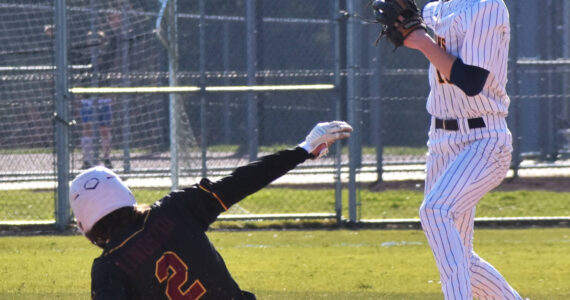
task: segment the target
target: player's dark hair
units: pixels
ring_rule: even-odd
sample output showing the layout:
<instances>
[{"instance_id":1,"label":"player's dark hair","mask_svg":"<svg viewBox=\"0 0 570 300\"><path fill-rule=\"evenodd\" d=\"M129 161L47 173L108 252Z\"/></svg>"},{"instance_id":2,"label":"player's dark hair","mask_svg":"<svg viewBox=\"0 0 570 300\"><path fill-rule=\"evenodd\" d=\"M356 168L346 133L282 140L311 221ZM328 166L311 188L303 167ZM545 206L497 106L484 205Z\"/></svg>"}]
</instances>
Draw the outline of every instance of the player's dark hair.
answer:
<instances>
[{"instance_id":1,"label":"player's dark hair","mask_svg":"<svg viewBox=\"0 0 570 300\"><path fill-rule=\"evenodd\" d=\"M94 244L102 248L104 248L113 235L115 231L121 230L125 226L132 224L144 218L146 214L151 208L147 205L138 205L136 206L120 208L106 215L96 223L94 225L90 231L85 234L88 239Z\"/></svg>"}]
</instances>

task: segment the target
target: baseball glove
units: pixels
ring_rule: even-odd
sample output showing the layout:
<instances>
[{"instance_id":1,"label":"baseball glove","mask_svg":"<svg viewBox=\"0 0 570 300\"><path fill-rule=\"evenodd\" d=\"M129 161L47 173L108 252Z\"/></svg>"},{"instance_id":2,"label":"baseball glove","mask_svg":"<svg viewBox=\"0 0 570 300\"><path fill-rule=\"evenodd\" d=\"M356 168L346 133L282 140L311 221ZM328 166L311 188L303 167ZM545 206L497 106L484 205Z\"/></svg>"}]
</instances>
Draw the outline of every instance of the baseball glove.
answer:
<instances>
[{"instance_id":1,"label":"baseball glove","mask_svg":"<svg viewBox=\"0 0 570 300\"><path fill-rule=\"evenodd\" d=\"M374 0L372 4L376 22L383 25L383 29L376 42L376 43L385 35L397 48L403 45L404 41L408 36L412 32L419 29L426 30L426 26L414 1L415 0Z\"/></svg>"}]
</instances>

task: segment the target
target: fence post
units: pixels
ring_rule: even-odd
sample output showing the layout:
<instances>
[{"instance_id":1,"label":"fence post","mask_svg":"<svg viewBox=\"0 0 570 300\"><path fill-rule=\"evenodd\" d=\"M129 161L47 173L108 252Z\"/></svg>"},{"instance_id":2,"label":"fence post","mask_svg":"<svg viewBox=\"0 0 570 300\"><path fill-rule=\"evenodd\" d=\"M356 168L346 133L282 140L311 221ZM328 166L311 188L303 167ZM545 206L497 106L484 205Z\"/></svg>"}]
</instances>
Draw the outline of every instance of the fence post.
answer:
<instances>
[{"instance_id":1,"label":"fence post","mask_svg":"<svg viewBox=\"0 0 570 300\"><path fill-rule=\"evenodd\" d=\"M97 45L99 46L91 46L89 51L92 68L92 74L90 82L92 87L99 87L101 86L99 78L102 75L100 65L99 53L102 46L98 45L100 42L101 37L97 34L99 25L97 14L96 4L97 0L89 0L89 7L90 11L89 16L89 29L90 33L87 38L90 45ZM99 128L100 124L97 122L91 122L91 127L92 136L93 141L92 156L93 161L87 163L91 164L94 163L96 164L100 157L101 148L100 143L96 142L101 138ZM99 94L92 94L90 95L83 95L83 97L89 96L89 100L93 101L93 105L98 105L94 103L99 99Z\"/></svg>"},{"instance_id":2,"label":"fence post","mask_svg":"<svg viewBox=\"0 0 570 300\"><path fill-rule=\"evenodd\" d=\"M562 18L563 22L562 33L562 57L566 60L570 59L570 1L562 1ZM566 70L562 76L562 92L564 95L562 98L562 116L561 116L563 120L570 120L570 73L568 69L570 65L567 64ZM567 139L565 147L569 147L568 143L570 142ZM566 127L570 124L566 123Z\"/></svg>"},{"instance_id":3,"label":"fence post","mask_svg":"<svg viewBox=\"0 0 570 300\"><path fill-rule=\"evenodd\" d=\"M544 159L552 161L556 160L558 151L556 134L557 130L557 117L558 115L556 107L557 100L551 97L547 97L544 101L543 112L542 118L544 123L545 131L543 143L544 147L542 155ZM543 35L542 46L544 59L549 60L553 59L553 44L552 37L548 35ZM541 85L541 90L542 94L554 94L554 89L552 69L548 68L545 75L546 83ZM547 32L555 32L556 30L553 23L552 18L544 18L545 25L543 24ZM543 1L546 7L545 12L550 16L554 14L552 0Z\"/></svg>"},{"instance_id":4,"label":"fence post","mask_svg":"<svg viewBox=\"0 0 570 300\"><path fill-rule=\"evenodd\" d=\"M68 72L67 49L66 5L66 0L56 0L55 5L55 20L56 34L55 61L56 65L55 84L55 101L56 115L55 120L57 163L57 181L56 226L57 230L63 230L69 225L70 221L69 194L69 137L68 108Z\"/></svg>"},{"instance_id":5,"label":"fence post","mask_svg":"<svg viewBox=\"0 0 570 300\"><path fill-rule=\"evenodd\" d=\"M178 95L172 92L169 96L169 116L170 138L170 156L171 190L177 190L179 182L178 145L179 108L178 101ZM168 46L169 86L177 86L178 55L178 42L177 27L178 23L177 16L177 0L170 0L169 12L168 41Z\"/></svg>"},{"instance_id":6,"label":"fence post","mask_svg":"<svg viewBox=\"0 0 570 300\"><path fill-rule=\"evenodd\" d=\"M247 68L247 85L252 86L256 85L257 57L257 29L256 22L257 16L256 12L257 4L257 0L248 0L246 3L246 36ZM257 94L254 92L247 92L247 129L249 161L253 161L257 159L257 155L259 139L258 132L258 117Z\"/></svg>"},{"instance_id":7,"label":"fence post","mask_svg":"<svg viewBox=\"0 0 570 300\"><path fill-rule=\"evenodd\" d=\"M128 3L124 0L121 3L121 23L120 27L121 45L120 43L121 51L121 58L120 62L121 66L121 71L124 75L122 81L124 86L127 87L131 85L129 77L125 75L130 73L130 57L129 53L130 49L130 43L129 39L130 29L130 21L128 11ZM123 170L126 174L131 171L130 151L130 115L129 117L130 100L129 95L121 95L117 97L121 99L123 113L121 131L123 139Z\"/></svg>"},{"instance_id":8,"label":"fence post","mask_svg":"<svg viewBox=\"0 0 570 300\"><path fill-rule=\"evenodd\" d=\"M354 223L357 221L357 211L356 178L356 174L358 166L359 137L359 120L357 114L357 86L358 82L356 76L358 65L358 54L359 50L357 36L357 25L358 20L353 16L355 10L355 0L347 0L346 9L349 15L347 22L347 34L346 38L347 56L347 115L348 123L352 125L355 130L348 142L349 148L349 173L348 192L349 200L349 222Z\"/></svg>"},{"instance_id":9,"label":"fence post","mask_svg":"<svg viewBox=\"0 0 570 300\"><path fill-rule=\"evenodd\" d=\"M207 111L205 90L206 82L206 75L205 73L207 56L206 45L206 22L205 17L206 13L205 4L205 0L200 0L199 5L200 16L199 23L199 61L200 83L200 137L201 159L201 176L205 178L207 175L207 144L208 136Z\"/></svg>"},{"instance_id":10,"label":"fence post","mask_svg":"<svg viewBox=\"0 0 570 300\"><path fill-rule=\"evenodd\" d=\"M382 112L382 94L381 96L382 74L383 69L382 65L380 48L377 48L373 45L369 45L369 58L370 68L373 74L370 78L369 87L369 98L371 102L370 107L370 116L371 140L376 152L376 166L377 182L383 182L383 139ZM369 38L369 40L373 40L373 38Z\"/></svg>"},{"instance_id":11,"label":"fence post","mask_svg":"<svg viewBox=\"0 0 570 300\"><path fill-rule=\"evenodd\" d=\"M335 102L334 112L336 121L342 119L341 111L342 99L341 75L340 77L341 63L341 54L340 31L341 24L344 20L340 10L340 0L334 0L331 11L332 28L331 33L331 38L333 53L334 86L335 86L334 92ZM335 151L334 164L335 162L335 211L337 224L340 225L342 221L342 142L337 142L334 147Z\"/></svg>"},{"instance_id":12,"label":"fence post","mask_svg":"<svg viewBox=\"0 0 570 300\"><path fill-rule=\"evenodd\" d=\"M231 27L229 21L224 21L223 26L222 40L223 64L223 71L229 73L231 68L230 61L231 63L230 56L231 47L230 38L231 38L230 31ZM224 93L223 98L223 116L224 144L228 145L232 142L231 135L231 115L230 104L231 100L230 93ZM224 76L224 85L229 86L232 82L228 76Z\"/></svg>"}]
</instances>

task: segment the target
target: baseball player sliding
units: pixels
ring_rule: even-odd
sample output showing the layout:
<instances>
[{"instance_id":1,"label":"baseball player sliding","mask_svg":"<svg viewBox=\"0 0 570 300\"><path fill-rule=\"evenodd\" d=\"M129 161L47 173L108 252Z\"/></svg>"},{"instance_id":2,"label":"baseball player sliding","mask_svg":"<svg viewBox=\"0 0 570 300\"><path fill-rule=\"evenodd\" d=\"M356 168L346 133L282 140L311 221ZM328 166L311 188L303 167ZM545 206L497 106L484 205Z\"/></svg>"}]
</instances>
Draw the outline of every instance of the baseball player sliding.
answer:
<instances>
[{"instance_id":1,"label":"baseball player sliding","mask_svg":"<svg viewBox=\"0 0 570 300\"><path fill-rule=\"evenodd\" d=\"M404 46L418 50L430 61L429 80L431 89L427 101L427 110L431 116L428 145L427 170L425 185L425 197L419 211L422 226L433 252L440 274L443 293L446 299L522 299L495 268L478 256L473 250L473 232L475 208L479 200L502 181L510 165L512 148L512 138L505 119L510 101L506 93L508 52L510 36L509 17L507 9L502 0L467 0L433 1L426 4L421 15L413 0L375 0L372 5L378 22L384 25L382 34L397 46ZM434 39L427 33L426 27L433 29Z\"/></svg>"},{"instance_id":2,"label":"baseball player sliding","mask_svg":"<svg viewBox=\"0 0 570 300\"><path fill-rule=\"evenodd\" d=\"M80 231L92 242L103 249L102 255L95 260L92 267L92 299L98 299L256 299L253 294L241 290L228 271L222 258L209 241L205 233L210 224L224 211L247 196L261 189L309 158L318 158L327 153L329 146L336 141L350 136L353 127L342 121L333 121L316 125L303 142L293 149L281 151L236 169L228 176L214 182L204 178L197 184L183 190L172 192L149 207L138 205L129 189L114 172L102 166L87 169L73 180L69 200Z\"/></svg>"}]
</instances>

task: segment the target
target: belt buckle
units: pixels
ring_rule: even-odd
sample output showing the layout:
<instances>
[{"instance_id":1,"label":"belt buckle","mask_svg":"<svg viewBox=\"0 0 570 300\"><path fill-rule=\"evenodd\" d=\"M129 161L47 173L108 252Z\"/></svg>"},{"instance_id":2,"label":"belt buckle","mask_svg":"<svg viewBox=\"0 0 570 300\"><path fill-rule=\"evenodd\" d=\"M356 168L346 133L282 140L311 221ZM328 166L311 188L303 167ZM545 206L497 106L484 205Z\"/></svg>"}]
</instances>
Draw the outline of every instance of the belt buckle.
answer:
<instances>
[{"instance_id":1,"label":"belt buckle","mask_svg":"<svg viewBox=\"0 0 570 300\"><path fill-rule=\"evenodd\" d=\"M442 129L446 130L446 121L444 118L442 121Z\"/></svg>"}]
</instances>

